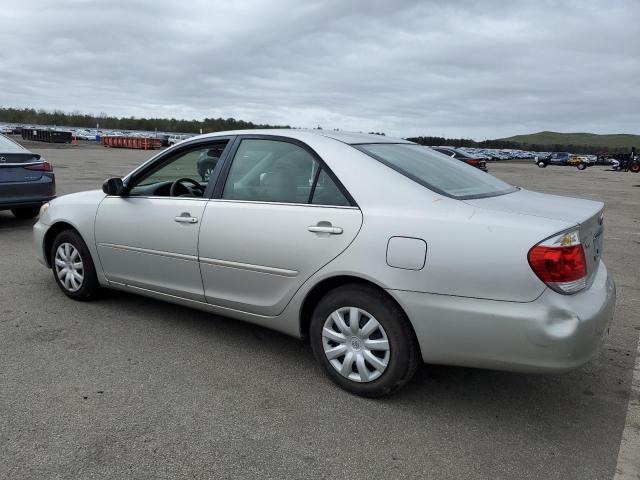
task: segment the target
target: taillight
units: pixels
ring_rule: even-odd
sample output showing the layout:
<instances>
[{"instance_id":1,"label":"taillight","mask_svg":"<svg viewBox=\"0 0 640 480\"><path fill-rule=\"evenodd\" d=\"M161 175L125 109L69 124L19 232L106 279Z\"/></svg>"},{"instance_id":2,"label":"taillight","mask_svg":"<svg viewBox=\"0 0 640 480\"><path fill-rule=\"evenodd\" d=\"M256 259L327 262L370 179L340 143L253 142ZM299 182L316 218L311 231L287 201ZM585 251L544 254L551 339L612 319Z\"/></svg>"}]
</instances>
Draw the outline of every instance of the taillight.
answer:
<instances>
[{"instance_id":1,"label":"taillight","mask_svg":"<svg viewBox=\"0 0 640 480\"><path fill-rule=\"evenodd\" d=\"M468 158L467 163L473 166L478 166L480 164L480 160L476 159L469 159Z\"/></svg>"},{"instance_id":2,"label":"taillight","mask_svg":"<svg viewBox=\"0 0 640 480\"><path fill-rule=\"evenodd\" d=\"M46 161L42 161L42 162L37 164L25 166L24 168L30 170L49 172L52 172L53 170L52 164Z\"/></svg>"},{"instance_id":3,"label":"taillight","mask_svg":"<svg viewBox=\"0 0 640 480\"><path fill-rule=\"evenodd\" d=\"M538 277L551 288L557 292L567 294L575 293L586 287L587 269L583 247L580 241L578 229L570 232L563 233L542 242L531 249L528 254L528 260L531 267Z\"/></svg>"}]
</instances>

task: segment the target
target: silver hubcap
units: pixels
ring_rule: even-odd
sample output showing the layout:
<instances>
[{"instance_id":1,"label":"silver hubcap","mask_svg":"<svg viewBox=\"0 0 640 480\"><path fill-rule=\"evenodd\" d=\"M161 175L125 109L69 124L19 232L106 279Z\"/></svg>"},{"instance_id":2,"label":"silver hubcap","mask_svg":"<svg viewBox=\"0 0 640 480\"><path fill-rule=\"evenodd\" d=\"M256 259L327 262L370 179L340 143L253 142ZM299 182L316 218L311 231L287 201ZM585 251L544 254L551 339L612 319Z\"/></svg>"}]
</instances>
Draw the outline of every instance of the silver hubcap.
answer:
<instances>
[{"instance_id":1,"label":"silver hubcap","mask_svg":"<svg viewBox=\"0 0 640 480\"><path fill-rule=\"evenodd\" d=\"M357 307L344 307L333 312L326 320L323 329L322 336L324 352L331 365L344 377L357 382L370 382L381 376L388 366L390 355L390 348L387 336L383 327L371 314Z\"/></svg>"},{"instance_id":2,"label":"silver hubcap","mask_svg":"<svg viewBox=\"0 0 640 480\"><path fill-rule=\"evenodd\" d=\"M55 260L55 268L57 276L61 283L67 291L74 292L78 290L82 287L84 276L84 269L82 259L77 249L71 243L62 243L56 251Z\"/></svg>"}]
</instances>

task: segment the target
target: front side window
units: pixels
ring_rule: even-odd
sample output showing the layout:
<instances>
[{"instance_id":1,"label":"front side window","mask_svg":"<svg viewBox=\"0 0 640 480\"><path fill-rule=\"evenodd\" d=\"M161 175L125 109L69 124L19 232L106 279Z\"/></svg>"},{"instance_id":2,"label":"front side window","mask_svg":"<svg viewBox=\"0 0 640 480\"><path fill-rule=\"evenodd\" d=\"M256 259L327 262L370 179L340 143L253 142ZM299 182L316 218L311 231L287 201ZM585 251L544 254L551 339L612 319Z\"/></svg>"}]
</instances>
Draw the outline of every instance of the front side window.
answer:
<instances>
[{"instance_id":1,"label":"front side window","mask_svg":"<svg viewBox=\"0 0 640 480\"><path fill-rule=\"evenodd\" d=\"M187 196L202 197L211 176L229 140L223 140L177 153L135 181L134 185L129 190L129 195L134 196Z\"/></svg>"},{"instance_id":2,"label":"front side window","mask_svg":"<svg viewBox=\"0 0 640 480\"><path fill-rule=\"evenodd\" d=\"M355 147L376 159L382 163L424 186L441 194L458 199L468 199L495 196L514 192L518 189L464 162L442 155L427 147L413 144L363 144Z\"/></svg>"},{"instance_id":3,"label":"front side window","mask_svg":"<svg viewBox=\"0 0 640 480\"><path fill-rule=\"evenodd\" d=\"M265 139L244 139L241 143L233 159L222 195L223 199L263 202L308 204L306 203L329 205L350 205L332 180L326 173L318 161L305 149L292 143ZM338 191L338 195L330 191Z\"/></svg>"}]
</instances>

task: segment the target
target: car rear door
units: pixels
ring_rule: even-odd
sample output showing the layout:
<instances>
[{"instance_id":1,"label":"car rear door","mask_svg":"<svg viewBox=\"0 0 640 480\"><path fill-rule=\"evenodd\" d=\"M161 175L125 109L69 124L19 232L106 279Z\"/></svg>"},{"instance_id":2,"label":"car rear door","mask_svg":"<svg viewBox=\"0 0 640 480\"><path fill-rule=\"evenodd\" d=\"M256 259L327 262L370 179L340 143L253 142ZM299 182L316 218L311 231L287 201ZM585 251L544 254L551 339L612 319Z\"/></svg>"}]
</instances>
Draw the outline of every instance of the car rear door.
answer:
<instances>
[{"instance_id":1,"label":"car rear door","mask_svg":"<svg viewBox=\"0 0 640 480\"><path fill-rule=\"evenodd\" d=\"M310 276L344 251L354 239L362 225L362 214L348 193L318 156L306 145L279 137L247 137L238 140L216 188L215 198L209 201L204 212L199 241L199 259L207 302L219 306L266 316L275 316L282 312L295 293Z\"/></svg>"}]
</instances>

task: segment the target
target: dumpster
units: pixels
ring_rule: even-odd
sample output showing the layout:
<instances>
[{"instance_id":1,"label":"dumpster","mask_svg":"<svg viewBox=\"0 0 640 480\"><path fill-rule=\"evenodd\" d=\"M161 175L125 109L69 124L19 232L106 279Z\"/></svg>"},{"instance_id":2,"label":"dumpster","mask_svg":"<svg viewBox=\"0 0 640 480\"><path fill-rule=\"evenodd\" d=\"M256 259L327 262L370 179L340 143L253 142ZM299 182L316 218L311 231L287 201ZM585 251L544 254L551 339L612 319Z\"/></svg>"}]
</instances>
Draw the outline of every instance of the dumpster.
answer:
<instances>
[{"instance_id":1,"label":"dumpster","mask_svg":"<svg viewBox=\"0 0 640 480\"><path fill-rule=\"evenodd\" d=\"M72 133L68 131L63 131L44 129L33 129L23 128L21 132L22 138L28 140L38 141L52 143L70 143L72 140Z\"/></svg>"},{"instance_id":2,"label":"dumpster","mask_svg":"<svg viewBox=\"0 0 640 480\"><path fill-rule=\"evenodd\" d=\"M102 136L101 142L104 147L139 149L149 150L161 148L161 140L156 138L138 137L114 136Z\"/></svg>"}]
</instances>

